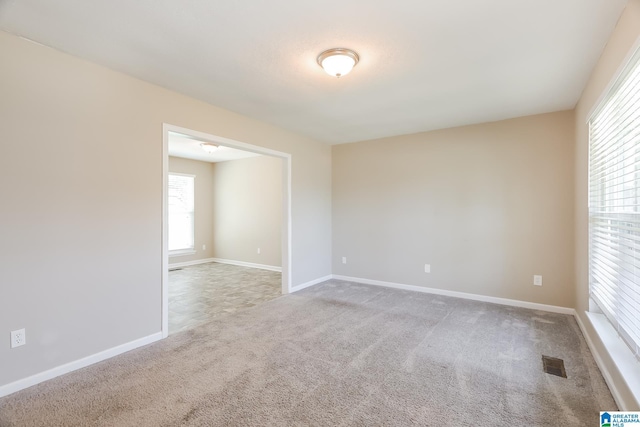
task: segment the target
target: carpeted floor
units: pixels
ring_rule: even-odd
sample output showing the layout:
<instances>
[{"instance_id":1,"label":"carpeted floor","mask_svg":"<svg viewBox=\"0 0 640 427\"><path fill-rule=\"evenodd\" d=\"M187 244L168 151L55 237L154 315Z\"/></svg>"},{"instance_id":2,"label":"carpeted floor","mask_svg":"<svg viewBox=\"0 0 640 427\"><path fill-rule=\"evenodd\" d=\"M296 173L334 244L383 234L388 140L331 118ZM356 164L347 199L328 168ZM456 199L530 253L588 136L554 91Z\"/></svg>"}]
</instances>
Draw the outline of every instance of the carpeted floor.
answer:
<instances>
[{"instance_id":1,"label":"carpeted floor","mask_svg":"<svg viewBox=\"0 0 640 427\"><path fill-rule=\"evenodd\" d=\"M375 425L396 426L577 426L598 425L598 411L617 409L573 318L568 316L406 291L332 281L232 314L224 315L198 327L173 335L162 341L0 399L0 426L267 426L370 426ZM563 358L568 378L556 377L542 372L541 355Z\"/></svg>"}]
</instances>

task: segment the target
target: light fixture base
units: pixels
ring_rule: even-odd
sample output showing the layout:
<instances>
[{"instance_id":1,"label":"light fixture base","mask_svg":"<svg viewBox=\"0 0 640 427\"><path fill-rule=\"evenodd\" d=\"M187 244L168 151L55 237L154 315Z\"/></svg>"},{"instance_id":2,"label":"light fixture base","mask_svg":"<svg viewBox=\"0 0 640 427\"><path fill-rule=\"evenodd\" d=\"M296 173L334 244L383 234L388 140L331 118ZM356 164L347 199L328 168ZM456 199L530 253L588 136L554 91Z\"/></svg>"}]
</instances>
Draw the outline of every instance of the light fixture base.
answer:
<instances>
[{"instance_id":1,"label":"light fixture base","mask_svg":"<svg viewBox=\"0 0 640 427\"><path fill-rule=\"evenodd\" d=\"M200 144L201 148L206 152L210 154L218 150L219 146L215 144L207 142Z\"/></svg>"},{"instance_id":2,"label":"light fixture base","mask_svg":"<svg viewBox=\"0 0 640 427\"><path fill-rule=\"evenodd\" d=\"M359 55L353 50L345 48L333 48L323 51L317 58L317 62L328 74L339 78L349 73L354 66L359 62ZM339 57L342 58L342 61L331 61Z\"/></svg>"}]
</instances>

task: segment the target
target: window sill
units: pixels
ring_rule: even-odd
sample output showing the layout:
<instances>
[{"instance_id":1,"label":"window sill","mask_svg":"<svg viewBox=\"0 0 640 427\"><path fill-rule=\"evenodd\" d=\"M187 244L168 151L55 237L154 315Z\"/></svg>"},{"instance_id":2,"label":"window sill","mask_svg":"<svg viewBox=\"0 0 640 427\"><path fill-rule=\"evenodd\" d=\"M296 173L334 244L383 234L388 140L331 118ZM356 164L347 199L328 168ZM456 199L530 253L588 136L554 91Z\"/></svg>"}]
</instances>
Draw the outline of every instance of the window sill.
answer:
<instances>
[{"instance_id":1,"label":"window sill","mask_svg":"<svg viewBox=\"0 0 640 427\"><path fill-rule=\"evenodd\" d=\"M192 255L196 254L196 251L193 249L183 249L179 250L169 251L168 257L174 257Z\"/></svg>"},{"instance_id":2,"label":"window sill","mask_svg":"<svg viewBox=\"0 0 640 427\"><path fill-rule=\"evenodd\" d=\"M623 406L620 410L633 410L638 408L632 408L640 403L640 363L636 358L631 350L619 336L604 314L589 312L585 313L601 341L605 350L624 380L632 396L635 400L635 404L632 402L617 402Z\"/></svg>"}]
</instances>

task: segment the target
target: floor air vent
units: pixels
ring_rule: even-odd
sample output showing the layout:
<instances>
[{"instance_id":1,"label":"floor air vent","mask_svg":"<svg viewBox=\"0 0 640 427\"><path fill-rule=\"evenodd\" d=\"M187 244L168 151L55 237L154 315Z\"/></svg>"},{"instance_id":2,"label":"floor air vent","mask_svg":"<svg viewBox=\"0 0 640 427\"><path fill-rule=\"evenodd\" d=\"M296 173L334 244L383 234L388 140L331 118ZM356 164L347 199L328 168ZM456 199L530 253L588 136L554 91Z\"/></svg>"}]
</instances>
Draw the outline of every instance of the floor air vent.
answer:
<instances>
[{"instance_id":1,"label":"floor air vent","mask_svg":"<svg viewBox=\"0 0 640 427\"><path fill-rule=\"evenodd\" d=\"M544 372L549 374L554 375L565 378L567 378L563 359L555 358L543 355L542 358L543 364L543 368Z\"/></svg>"}]
</instances>

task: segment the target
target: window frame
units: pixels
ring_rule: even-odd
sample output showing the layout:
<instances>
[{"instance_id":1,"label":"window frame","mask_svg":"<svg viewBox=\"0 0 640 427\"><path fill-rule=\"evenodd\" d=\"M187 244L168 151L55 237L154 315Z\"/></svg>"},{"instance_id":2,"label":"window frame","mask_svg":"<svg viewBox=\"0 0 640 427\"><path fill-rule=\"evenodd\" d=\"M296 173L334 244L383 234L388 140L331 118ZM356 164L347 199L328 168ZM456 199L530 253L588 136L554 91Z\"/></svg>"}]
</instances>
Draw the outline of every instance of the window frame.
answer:
<instances>
[{"instance_id":1,"label":"window frame","mask_svg":"<svg viewBox=\"0 0 640 427\"><path fill-rule=\"evenodd\" d=\"M196 254L195 244L196 224L195 226L196 210L196 175L176 172L168 172L167 177L167 183L168 187L167 194L167 199L171 198L169 194L170 190L169 182L172 176L177 176L191 178L193 187L193 207L190 213L191 219L192 246L191 247L175 249L168 249L168 256L171 257L183 256ZM167 214L167 222L169 229L171 222L171 211L168 207ZM170 232L168 233L167 242L168 248L170 248Z\"/></svg>"},{"instance_id":2,"label":"window frame","mask_svg":"<svg viewBox=\"0 0 640 427\"><path fill-rule=\"evenodd\" d=\"M587 155L588 165L588 190L587 194L588 208L588 239L589 243L588 258L588 287L590 300L595 306L590 310L595 316L599 313L606 318L619 338L623 341L636 360L640 360L640 339L630 335L626 328L620 325L620 321L624 316L619 315L616 311L606 307L606 302L599 300L594 291L594 264L593 241L595 237L594 230L597 215L593 206L592 193L595 192L594 179L592 147L592 126L602 112L607 110L613 102L620 102L619 89L625 85L631 77L635 77L632 83L635 89L630 92L630 106L634 106L640 101L640 78L637 74L640 69L640 44L636 43L634 47L596 103L594 108L588 116L587 124L589 131L589 147ZM616 153L613 149L606 152L615 157L615 165L623 169L625 157L620 153ZM636 216L632 221L640 225L640 212L625 213L619 207L620 211L611 212L611 216L622 215ZM602 201L606 202L617 192L622 191L612 189L610 185L608 190L603 192ZM616 125L606 129L606 133L613 132L622 135L622 126L618 122ZM635 315L631 321L632 330L637 328L637 323L640 318ZM636 193L636 202L640 195L640 183L633 187ZM631 291L640 292L640 287L637 282L633 282ZM622 269L629 262L617 262L614 268ZM631 112L630 124L635 125L636 118ZM627 287L618 287L614 285L614 291L619 292ZM636 147L635 138L631 137L630 141L632 147ZM609 220L610 228L614 229L612 220ZM636 133L632 132L632 136L638 137ZM601 146L596 151L603 150ZM632 107L629 111L635 111ZM597 173L601 173L601 168Z\"/></svg>"}]
</instances>

